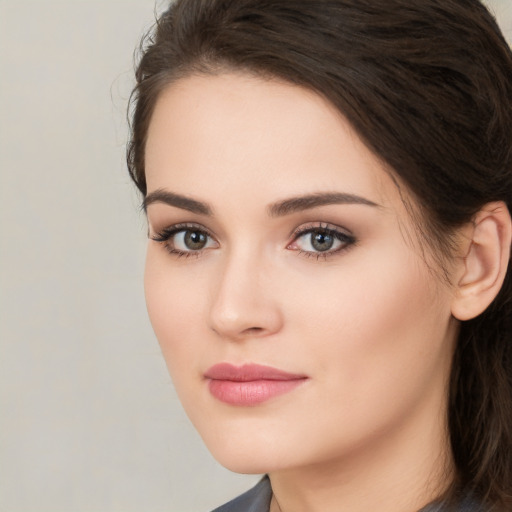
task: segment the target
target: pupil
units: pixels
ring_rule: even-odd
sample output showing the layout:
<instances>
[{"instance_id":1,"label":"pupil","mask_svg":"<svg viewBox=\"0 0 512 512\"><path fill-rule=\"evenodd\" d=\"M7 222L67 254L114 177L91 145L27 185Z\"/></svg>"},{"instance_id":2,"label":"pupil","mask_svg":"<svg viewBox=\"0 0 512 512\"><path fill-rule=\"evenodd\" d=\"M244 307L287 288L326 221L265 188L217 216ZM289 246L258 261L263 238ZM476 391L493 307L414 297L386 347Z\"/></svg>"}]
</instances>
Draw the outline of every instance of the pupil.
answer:
<instances>
[{"instance_id":1,"label":"pupil","mask_svg":"<svg viewBox=\"0 0 512 512\"><path fill-rule=\"evenodd\" d=\"M184 242L188 249L195 250L199 250L203 248L206 244L206 234L196 231L186 231L185 238Z\"/></svg>"},{"instance_id":2,"label":"pupil","mask_svg":"<svg viewBox=\"0 0 512 512\"><path fill-rule=\"evenodd\" d=\"M334 239L331 235L323 233L317 233L312 235L312 245L315 250L322 251L326 251L332 248L334 243Z\"/></svg>"}]
</instances>

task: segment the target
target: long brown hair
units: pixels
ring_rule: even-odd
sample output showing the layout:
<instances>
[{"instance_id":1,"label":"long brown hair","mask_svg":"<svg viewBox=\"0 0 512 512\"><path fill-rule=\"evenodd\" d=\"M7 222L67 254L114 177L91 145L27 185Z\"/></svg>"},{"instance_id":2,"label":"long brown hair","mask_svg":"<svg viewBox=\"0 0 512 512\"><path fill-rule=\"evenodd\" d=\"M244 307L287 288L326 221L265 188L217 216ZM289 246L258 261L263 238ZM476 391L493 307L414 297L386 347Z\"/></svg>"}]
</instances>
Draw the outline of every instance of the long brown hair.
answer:
<instances>
[{"instance_id":1,"label":"long brown hair","mask_svg":"<svg viewBox=\"0 0 512 512\"><path fill-rule=\"evenodd\" d=\"M470 220L485 203L503 200L512 211L512 54L493 17L478 0L178 0L163 13L142 45L142 55L136 71L137 82L132 99L132 130L127 152L128 170L142 194L146 194L144 152L148 128L158 95L170 82L194 73L215 74L232 68L281 79L315 90L330 101L346 117L369 148L387 164L415 198L422 214L417 231L441 261L451 253L450 233ZM447 503L455 503L460 495L469 493L491 510L512 510L512 283L509 271L499 295L488 309L477 318L462 323L452 369L448 418L456 477L445 497Z\"/></svg>"}]
</instances>

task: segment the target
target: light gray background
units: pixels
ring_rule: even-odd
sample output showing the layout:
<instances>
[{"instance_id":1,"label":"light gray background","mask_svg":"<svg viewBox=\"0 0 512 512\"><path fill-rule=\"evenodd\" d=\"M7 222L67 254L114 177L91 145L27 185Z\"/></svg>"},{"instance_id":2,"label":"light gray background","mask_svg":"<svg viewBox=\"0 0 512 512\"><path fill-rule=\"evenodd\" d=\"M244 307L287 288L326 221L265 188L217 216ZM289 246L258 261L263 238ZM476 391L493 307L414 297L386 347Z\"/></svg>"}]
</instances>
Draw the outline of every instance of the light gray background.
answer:
<instances>
[{"instance_id":1,"label":"light gray background","mask_svg":"<svg viewBox=\"0 0 512 512\"><path fill-rule=\"evenodd\" d=\"M132 82L132 53L139 39L166 2L149 0L0 0L0 471L0 512L205 512L252 485L258 477L234 475L218 465L208 453L180 408L145 312L142 283L146 223L138 210L139 199L128 179L124 161L126 135L125 109ZM512 0L489 1L508 37L512 37Z\"/></svg>"}]
</instances>

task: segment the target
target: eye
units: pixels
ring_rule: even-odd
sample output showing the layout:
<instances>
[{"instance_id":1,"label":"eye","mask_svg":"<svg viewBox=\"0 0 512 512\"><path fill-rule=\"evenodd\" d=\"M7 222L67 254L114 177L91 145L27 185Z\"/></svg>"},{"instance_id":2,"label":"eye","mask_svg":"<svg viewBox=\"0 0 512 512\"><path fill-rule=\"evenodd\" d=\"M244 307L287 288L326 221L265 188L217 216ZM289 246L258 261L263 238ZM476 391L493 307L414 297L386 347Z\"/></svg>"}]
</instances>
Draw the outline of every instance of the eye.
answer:
<instances>
[{"instance_id":1,"label":"eye","mask_svg":"<svg viewBox=\"0 0 512 512\"><path fill-rule=\"evenodd\" d=\"M150 238L155 241L163 244L169 252L180 256L199 255L203 250L218 247L218 243L213 238L206 230L195 226L188 226L179 225L166 228Z\"/></svg>"},{"instance_id":2,"label":"eye","mask_svg":"<svg viewBox=\"0 0 512 512\"><path fill-rule=\"evenodd\" d=\"M321 256L327 256L340 251L355 243L355 238L337 228L326 226L314 226L310 227L300 228L295 232L295 237L292 243L287 247L288 249L297 250L308 255Z\"/></svg>"}]
</instances>

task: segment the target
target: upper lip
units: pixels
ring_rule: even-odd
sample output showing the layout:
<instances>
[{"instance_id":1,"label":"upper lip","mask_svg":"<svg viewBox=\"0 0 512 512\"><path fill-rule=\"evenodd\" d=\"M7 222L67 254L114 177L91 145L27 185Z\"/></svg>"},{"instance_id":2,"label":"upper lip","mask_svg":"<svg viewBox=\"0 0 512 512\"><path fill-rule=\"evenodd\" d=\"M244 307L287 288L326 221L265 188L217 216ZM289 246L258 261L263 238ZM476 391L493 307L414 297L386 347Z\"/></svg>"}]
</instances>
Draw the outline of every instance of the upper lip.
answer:
<instances>
[{"instance_id":1,"label":"upper lip","mask_svg":"<svg viewBox=\"0 0 512 512\"><path fill-rule=\"evenodd\" d=\"M209 368L204 374L205 378L215 380L221 380L239 382L248 382L262 380L273 380L277 381L296 380L308 378L304 375L291 373L275 368L268 366L256 364L245 364L241 366L236 366L229 363L219 363Z\"/></svg>"}]
</instances>

